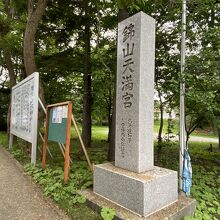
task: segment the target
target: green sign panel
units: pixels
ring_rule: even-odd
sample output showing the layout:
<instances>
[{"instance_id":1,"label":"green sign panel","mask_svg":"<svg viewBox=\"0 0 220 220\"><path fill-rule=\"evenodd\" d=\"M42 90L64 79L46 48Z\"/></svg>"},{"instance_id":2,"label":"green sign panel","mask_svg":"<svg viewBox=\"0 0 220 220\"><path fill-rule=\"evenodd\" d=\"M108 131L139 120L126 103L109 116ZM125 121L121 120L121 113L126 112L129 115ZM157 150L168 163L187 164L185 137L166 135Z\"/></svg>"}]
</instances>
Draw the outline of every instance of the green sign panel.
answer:
<instances>
[{"instance_id":1,"label":"green sign panel","mask_svg":"<svg viewBox=\"0 0 220 220\"><path fill-rule=\"evenodd\" d=\"M51 108L49 114L49 123L48 136L48 140L49 140L62 143L65 144L66 142L67 124L67 114L68 108L65 104L65 106L60 106Z\"/></svg>"}]
</instances>

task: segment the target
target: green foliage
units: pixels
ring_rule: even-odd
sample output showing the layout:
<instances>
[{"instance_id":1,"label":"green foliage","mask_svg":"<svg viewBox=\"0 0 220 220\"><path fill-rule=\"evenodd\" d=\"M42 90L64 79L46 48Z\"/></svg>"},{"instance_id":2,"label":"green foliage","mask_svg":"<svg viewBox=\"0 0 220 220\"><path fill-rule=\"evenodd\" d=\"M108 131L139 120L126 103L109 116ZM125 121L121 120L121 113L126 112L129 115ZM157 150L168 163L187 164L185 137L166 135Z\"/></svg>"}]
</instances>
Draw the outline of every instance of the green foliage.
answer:
<instances>
[{"instance_id":1,"label":"green foliage","mask_svg":"<svg viewBox=\"0 0 220 220\"><path fill-rule=\"evenodd\" d=\"M191 196L196 199L197 203L197 207L196 212L194 218L187 217L186 219L204 220L209 219L220 219L219 211L220 192L219 188L220 184L220 180L219 176L220 170L219 164L220 152L209 152L209 143L203 143L193 142L189 144L189 150L191 158L192 167L193 175L193 185L191 189ZM174 143L173 145L168 147L162 148L160 166L175 170L178 170L178 162L179 164L178 155L178 144ZM212 146L217 150L217 144ZM175 160L172 158L178 158Z\"/></svg>"},{"instance_id":2,"label":"green foliage","mask_svg":"<svg viewBox=\"0 0 220 220\"><path fill-rule=\"evenodd\" d=\"M50 197L68 212L72 216L77 219L82 219L86 218L95 220L99 218L98 214L95 213L84 205L87 199L83 196L79 195L79 190L86 188L91 187L92 183L92 176L90 170L89 172L85 162L78 162L74 162L74 165L71 165L69 177L68 184L64 184L63 180L64 176L63 168L55 165L48 166L44 171L39 163L34 167L33 165L28 163L24 167L25 172L32 177L33 181L40 185L43 191L44 195Z\"/></svg>"},{"instance_id":3,"label":"green foliage","mask_svg":"<svg viewBox=\"0 0 220 220\"><path fill-rule=\"evenodd\" d=\"M24 160L25 159L25 155L22 149L18 149L14 148L13 147L12 154L17 160Z\"/></svg>"},{"instance_id":4,"label":"green foliage","mask_svg":"<svg viewBox=\"0 0 220 220\"><path fill-rule=\"evenodd\" d=\"M179 124L178 120L174 119L173 118L172 124L173 128L172 126L172 130L174 134L178 134L178 125L179 127L178 122ZM158 133L159 129L160 123L159 119L155 119L157 120L154 120L154 132ZM167 127L168 129L169 124L167 119L164 119L164 125L165 129Z\"/></svg>"},{"instance_id":5,"label":"green foliage","mask_svg":"<svg viewBox=\"0 0 220 220\"><path fill-rule=\"evenodd\" d=\"M103 207L101 211L101 215L104 220L112 220L116 214L115 210L107 207Z\"/></svg>"},{"instance_id":6,"label":"green foliage","mask_svg":"<svg viewBox=\"0 0 220 220\"><path fill-rule=\"evenodd\" d=\"M178 1L154 0L116 0L112 1L91 1L88 8L88 12L92 34L91 32L92 97L93 101L92 112L93 123L108 124L112 113L116 68L116 31L118 10L125 9L131 15L142 10L156 19L156 52L155 75L155 88L166 98L165 104L172 108L179 105L179 78L180 56L179 51L180 45L179 41L181 28L181 5ZM36 61L45 90L45 98L47 103L53 103L72 99L74 103L74 113L79 121L81 120L82 110L83 79L84 65L84 51L83 33L86 19L83 14L84 4L80 1L66 1L59 0L48 2L48 7L36 33L35 46ZM187 47L188 53L186 69L186 92L187 114L196 121L200 117L201 121L205 118L212 122L216 127L220 127L219 112L219 58L219 21L218 17L219 5L213 0L197 0L188 2L187 27ZM9 50L12 56L13 66L19 80L24 76L22 50L23 38L22 40L27 18L27 1L23 0L0 1L0 36L0 47ZM4 59L1 60L0 66L5 66ZM7 113L5 107L3 114Z\"/></svg>"},{"instance_id":7,"label":"green foliage","mask_svg":"<svg viewBox=\"0 0 220 220\"><path fill-rule=\"evenodd\" d=\"M64 173L62 168L58 167L49 168L49 167L44 170L39 166L34 167L30 164L26 164L24 168L26 173L32 176L34 181L40 185L43 189L44 195L48 196L52 198L57 202L59 203L65 201L69 203L71 205L78 203L82 204L86 201L84 197L78 195L78 191L81 189L89 186L91 182L91 177L85 169L81 168L82 169L77 169L74 174L72 173L70 174L69 183L70 184L64 185L63 182Z\"/></svg>"},{"instance_id":8,"label":"green foliage","mask_svg":"<svg viewBox=\"0 0 220 220\"><path fill-rule=\"evenodd\" d=\"M7 135L5 132L1 132L0 130L0 145L5 146L3 147L7 147L8 146L8 142Z\"/></svg>"},{"instance_id":9,"label":"green foliage","mask_svg":"<svg viewBox=\"0 0 220 220\"><path fill-rule=\"evenodd\" d=\"M220 75L219 66L220 57L219 53L220 43L219 38L217 37L220 31L219 24L219 20L217 14L219 10L219 5L216 1L210 0L204 1L198 0L189 5L190 14L188 18L190 21L188 25L188 37L189 41L188 46L192 52L187 58L186 73L185 72L186 92L186 111L194 125L204 122L209 122L209 124L215 128L219 129L220 114L219 112L220 102L219 89L220 83L219 79ZM192 15L196 12L197 16Z\"/></svg>"},{"instance_id":10,"label":"green foliage","mask_svg":"<svg viewBox=\"0 0 220 220\"><path fill-rule=\"evenodd\" d=\"M184 216L184 220L197 220L195 218L190 216L186 216L185 218Z\"/></svg>"},{"instance_id":11,"label":"green foliage","mask_svg":"<svg viewBox=\"0 0 220 220\"><path fill-rule=\"evenodd\" d=\"M2 93L0 88L0 104L1 102L0 107L0 131L6 131L7 129L7 119L8 105L10 98L9 100L9 95L10 91L6 89L2 89ZM0 87L1 89L1 85Z\"/></svg>"},{"instance_id":12,"label":"green foliage","mask_svg":"<svg viewBox=\"0 0 220 220\"><path fill-rule=\"evenodd\" d=\"M118 9L127 9L130 15L142 10L156 19L156 52L155 75L156 88L166 100L164 105L172 108L179 105L179 97L180 43L181 5L178 1L156 0L141 0L133 1L118 0L114 1L91 1L88 8L91 30L92 85L93 107L92 105L94 123L107 124L112 111L112 103L114 92L114 85L116 70L116 33ZM35 45L35 57L45 90L46 103L53 103L66 100L73 100L74 113L79 121L81 120L83 87L84 55L83 31L85 27L86 18L83 16L84 6L81 1L68 1L59 0L48 2L48 7L36 34ZM195 0L187 2L188 9L187 20L187 61L185 77L186 87L186 97L187 127L192 127L198 123L205 122L216 128L220 128L220 98L219 94L220 82L219 65L220 59L219 55L220 43L219 39L220 29L219 10L220 5L214 0ZM40 167L32 168L27 166L27 171L37 183L41 185L46 195L52 198L71 212L75 212L73 205L80 205L85 199L77 195L78 190L91 186L92 182L91 174L87 170L86 163L81 161L85 159L74 147L72 155L78 154L73 159L80 161L71 165L70 182L67 186L62 184L63 170L59 167L63 166L63 158L57 156L61 153L54 148L54 153L57 157L50 162L50 166L43 172ZM218 176L219 171L215 166L219 164L216 153L210 153L203 145L195 144L197 146L191 149L194 166L194 185L192 189L192 195L199 201L196 215L196 219L219 219L219 189L220 180ZM27 17L27 0L12 1L0 1L0 67L5 66L2 50L6 49L10 51L14 69L19 81L24 75L22 51L23 35ZM93 127L93 148L89 149L91 157L93 162L100 163L106 160L107 145L105 141L107 136L107 128ZM163 143L162 165L177 170L177 161L172 158L178 158L178 150L175 144ZM6 122L6 118L9 99L8 95L1 93L0 104L0 125ZM14 157L21 161L25 161L27 157L24 148L14 148L13 153ZM178 133L177 121L173 125L169 125L168 132ZM7 145L7 139L0 134L0 144ZM0 88L8 89L10 83L1 82Z\"/></svg>"},{"instance_id":13,"label":"green foliage","mask_svg":"<svg viewBox=\"0 0 220 220\"><path fill-rule=\"evenodd\" d=\"M218 191L219 186L218 179L219 174L220 170L218 167L214 167L214 166L210 164L212 166L203 166L203 169L201 166L195 165L193 167L193 173L194 171L193 180L192 195L197 201L197 209L195 215L195 216L198 220L201 216L204 216L200 219L219 219L220 217L218 210L219 210L220 202L219 204L220 198L220 194Z\"/></svg>"},{"instance_id":14,"label":"green foliage","mask_svg":"<svg viewBox=\"0 0 220 220\"><path fill-rule=\"evenodd\" d=\"M102 40L99 45L100 45L94 52L93 60L94 62L94 66L93 77L94 75L93 84L93 99L94 97L93 119L100 124L108 124L110 119L109 117L112 113L113 98L114 90L114 86L116 71L116 55L115 57L116 51L115 42L110 39L106 40Z\"/></svg>"},{"instance_id":15,"label":"green foliage","mask_svg":"<svg viewBox=\"0 0 220 220\"><path fill-rule=\"evenodd\" d=\"M101 218L84 205L85 198L80 196L77 192L81 189L87 188L92 186L92 175L87 166L84 156L80 155L80 148L78 143L74 138L74 146L71 150L72 152L71 157L74 161L70 168L69 181L67 185L63 185L63 159L55 144L50 149L55 157L52 161L49 157L47 162L48 166L44 171L39 164L35 168L30 164L25 165L25 170L27 174L31 175L34 181L42 187L44 194L52 198L72 216L77 219L89 219L96 220ZM194 142L189 144L189 148L193 169L193 186L191 190L191 196L197 200L197 207L195 217L190 219L197 220L201 220L212 219L216 220L220 219L220 176L219 178L220 169L219 164L220 152L209 152L209 143L200 143ZM93 163L98 164L106 161L107 143L102 141L107 138L107 133L102 132L107 128L95 127L93 129L93 138L92 147L87 150ZM170 142L168 148L167 146L162 148L161 159L160 166L178 171L178 157L179 153L178 144L174 142ZM13 153L20 162L25 159L25 151L17 148ZM107 209L102 209L102 218L112 219L114 211ZM0 142L7 139L5 133L0 133ZM217 149L217 144L213 144L213 149ZM48 146L52 146L50 142Z\"/></svg>"}]
</instances>

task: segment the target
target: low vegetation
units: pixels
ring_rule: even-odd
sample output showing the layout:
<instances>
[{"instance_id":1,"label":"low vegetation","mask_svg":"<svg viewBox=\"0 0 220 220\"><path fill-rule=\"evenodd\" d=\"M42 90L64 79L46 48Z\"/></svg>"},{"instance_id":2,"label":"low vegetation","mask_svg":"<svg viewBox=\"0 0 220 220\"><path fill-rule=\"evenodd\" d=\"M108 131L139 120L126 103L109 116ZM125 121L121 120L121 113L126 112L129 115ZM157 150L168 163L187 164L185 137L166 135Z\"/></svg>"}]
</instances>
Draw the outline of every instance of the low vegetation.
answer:
<instances>
[{"instance_id":1,"label":"low vegetation","mask_svg":"<svg viewBox=\"0 0 220 220\"><path fill-rule=\"evenodd\" d=\"M71 216L75 219L84 220L112 219L114 215L114 210L110 210L107 208L103 209L100 214L96 213L86 206L84 197L78 195L78 191L85 188L92 187L92 175L88 168L85 158L80 148L78 140L76 139L74 134L74 137L71 141L71 157L73 161L70 168L70 177L68 185L63 185L63 170L64 160L57 144L52 142L48 144L54 158L47 157L47 168L44 170L41 169L41 156L39 155L37 166L33 167L29 162L23 143L19 138L12 152L15 158L21 162L24 166L24 169L27 174L32 176L34 182L36 182L42 189L44 195L50 197L56 202ZM209 143L202 143L192 142L189 146L193 169L193 186L191 190L192 197L197 200L197 209L194 218L189 219L204 220L216 220L220 219L220 152L215 152L219 146L213 144L213 152L210 152L210 148ZM90 157L93 163L97 164L102 163L107 161L106 157L107 147L108 145L106 141L107 135L106 128L100 127L93 127L93 136L92 147L88 149ZM167 142L162 149L160 164L160 166L178 171L178 142ZM5 133L0 133L0 144L7 146L7 138ZM158 164L156 160L155 162L156 166Z\"/></svg>"}]
</instances>

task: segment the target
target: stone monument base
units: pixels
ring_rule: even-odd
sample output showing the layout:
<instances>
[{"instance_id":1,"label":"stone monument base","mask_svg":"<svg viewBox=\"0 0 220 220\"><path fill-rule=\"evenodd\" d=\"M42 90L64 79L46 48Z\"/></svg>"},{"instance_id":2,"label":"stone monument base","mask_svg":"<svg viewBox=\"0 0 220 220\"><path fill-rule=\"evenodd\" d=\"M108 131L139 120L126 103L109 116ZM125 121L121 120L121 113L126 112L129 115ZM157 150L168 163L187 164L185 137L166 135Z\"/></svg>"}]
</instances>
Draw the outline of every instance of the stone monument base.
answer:
<instances>
[{"instance_id":1,"label":"stone monument base","mask_svg":"<svg viewBox=\"0 0 220 220\"><path fill-rule=\"evenodd\" d=\"M145 217L170 205L178 200L178 187L177 172L155 166L153 170L142 173L136 173L116 167L111 163L107 163L94 166L94 182L93 189L94 193L99 195L119 205L120 206L141 216L145 216Z\"/></svg>"},{"instance_id":2,"label":"stone monument base","mask_svg":"<svg viewBox=\"0 0 220 220\"><path fill-rule=\"evenodd\" d=\"M194 213L196 208L196 203L195 199L188 198L183 195L179 195L178 201L174 203L159 211L152 214L147 217L142 217L126 209L125 209L118 205L96 194L91 190L93 189L87 189L82 191L79 193L87 198L87 205L91 207L94 211L100 212L103 207L106 207L114 209L116 211L116 215L114 219L115 220L184 220L185 215L186 216L193 216Z\"/></svg>"}]
</instances>

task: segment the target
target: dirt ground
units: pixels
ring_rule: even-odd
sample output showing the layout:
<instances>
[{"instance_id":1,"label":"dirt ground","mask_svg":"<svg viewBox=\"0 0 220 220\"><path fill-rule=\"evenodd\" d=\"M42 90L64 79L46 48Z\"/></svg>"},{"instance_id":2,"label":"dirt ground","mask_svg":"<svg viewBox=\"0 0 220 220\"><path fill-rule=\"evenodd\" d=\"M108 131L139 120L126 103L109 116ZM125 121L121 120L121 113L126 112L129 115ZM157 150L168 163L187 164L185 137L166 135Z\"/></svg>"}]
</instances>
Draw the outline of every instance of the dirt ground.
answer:
<instances>
[{"instance_id":1,"label":"dirt ground","mask_svg":"<svg viewBox=\"0 0 220 220\"><path fill-rule=\"evenodd\" d=\"M16 160L14 160L8 152L0 146L0 220L71 220L67 215L48 199L44 198L42 193L36 185L31 182L31 178L25 175L21 167Z\"/></svg>"}]
</instances>

